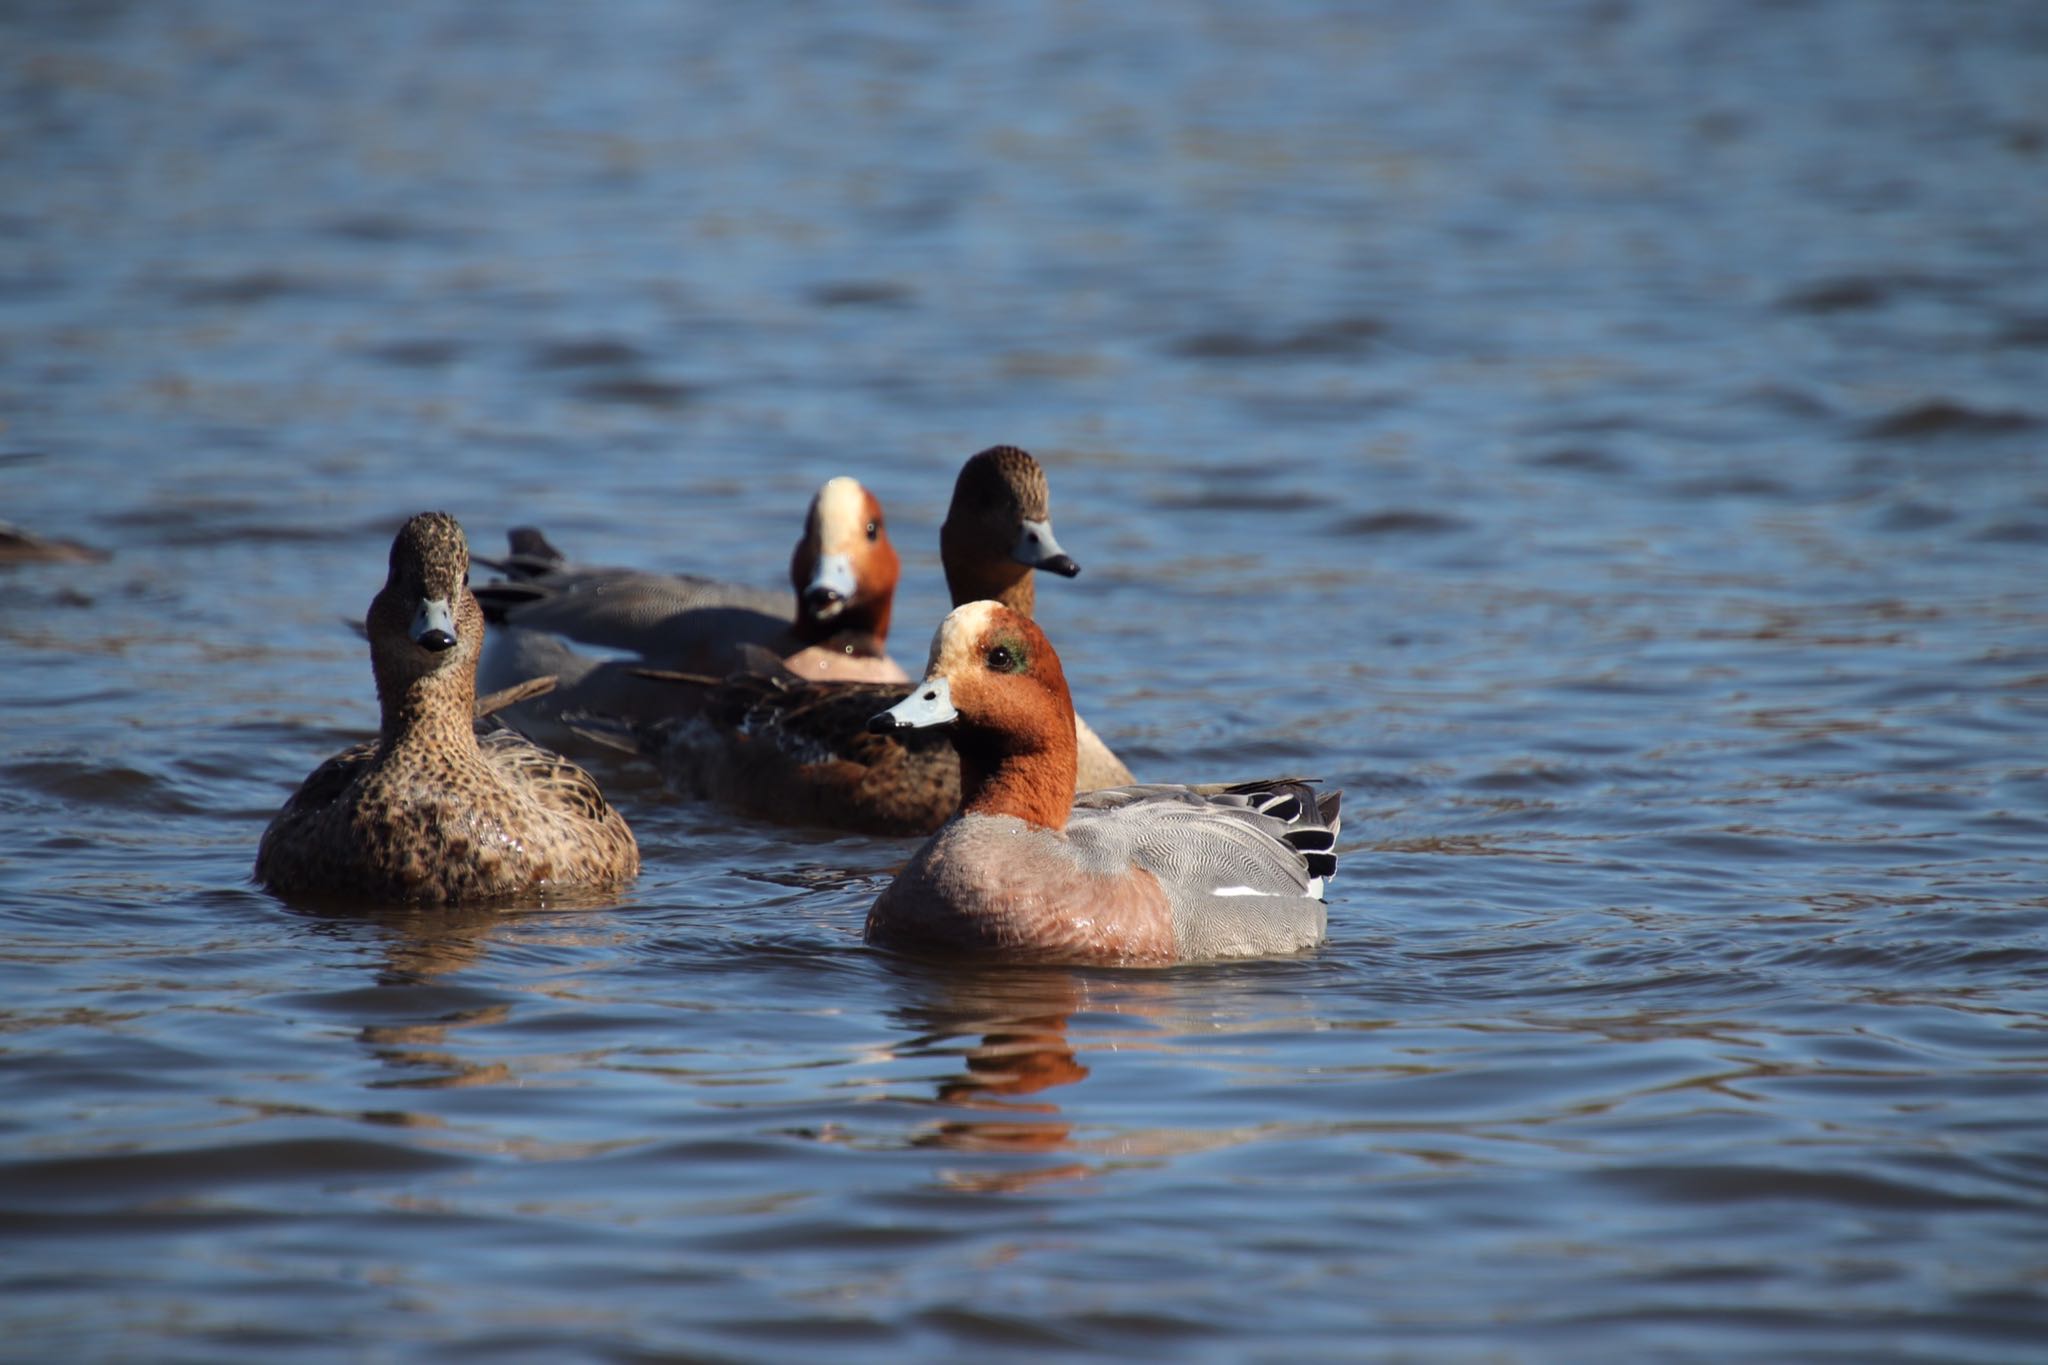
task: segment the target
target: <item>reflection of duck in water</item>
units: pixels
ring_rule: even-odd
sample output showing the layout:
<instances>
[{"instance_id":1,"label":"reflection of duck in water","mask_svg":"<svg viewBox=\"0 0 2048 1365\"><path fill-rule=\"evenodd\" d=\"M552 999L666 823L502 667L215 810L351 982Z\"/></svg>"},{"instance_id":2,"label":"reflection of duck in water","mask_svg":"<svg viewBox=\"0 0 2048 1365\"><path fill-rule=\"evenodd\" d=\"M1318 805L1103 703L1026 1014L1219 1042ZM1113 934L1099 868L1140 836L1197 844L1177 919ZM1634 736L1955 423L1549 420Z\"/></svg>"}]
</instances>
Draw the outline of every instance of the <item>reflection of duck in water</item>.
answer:
<instances>
[{"instance_id":1,"label":"reflection of duck in water","mask_svg":"<svg viewBox=\"0 0 2048 1365\"><path fill-rule=\"evenodd\" d=\"M1052 1152L1067 1148L1073 1130L1054 1101L1025 1099L1088 1078L1090 1069L1078 1060L1068 1035L1069 1019L1086 995L1073 973L1060 970L991 973L970 971L944 980L941 999L902 1012L903 1023L919 1032L897 1050L906 1055L957 1056L964 1060L965 1072L937 1081L937 1099L973 1115L945 1120L914 1139L916 1145L980 1152ZM1089 1168L1078 1164L1025 1173L1007 1172L1001 1178L1006 1182L1029 1183L1089 1173Z\"/></svg>"},{"instance_id":2,"label":"reflection of duck in water","mask_svg":"<svg viewBox=\"0 0 2048 1365\"><path fill-rule=\"evenodd\" d=\"M512 1005L504 1002L479 1003L467 998L420 1009L414 1019L363 1024L356 1037L377 1060L401 1074L391 1079L368 1083L372 1089L447 1089L504 1083L513 1079L513 1067L501 1060L474 1062L448 1046L451 1032L502 1023L511 1015ZM372 922L384 938L384 965L376 974L376 986L397 1002L439 994L438 978L474 966L488 950L490 932L504 917L494 911L451 907L421 907L379 915Z\"/></svg>"},{"instance_id":3,"label":"reflection of duck in water","mask_svg":"<svg viewBox=\"0 0 2048 1365\"><path fill-rule=\"evenodd\" d=\"M373 950L368 982L327 996L323 1008L339 1015L368 1055L391 1073L363 1083L369 1090L431 1090L511 1083L534 1068L527 1059L492 1045L480 1057L462 1042L463 1031L497 1025L527 1013L527 993L546 986L519 989L508 974L479 968L500 938L513 937L519 945L582 946L612 942L617 932L602 919L569 912L586 903L591 907L615 905L615 898L599 891L551 899L552 914L471 906L394 906L363 910L305 905L293 908L323 939L338 939ZM444 1122L432 1112L381 1108L361 1116L380 1124L430 1127ZM545 1054L552 1046L537 1038L535 1046Z\"/></svg>"},{"instance_id":4,"label":"reflection of duck in water","mask_svg":"<svg viewBox=\"0 0 2048 1365\"><path fill-rule=\"evenodd\" d=\"M932 1044L963 1035L979 1035L979 1042L963 1051L967 1073L940 1083L939 1098L969 1106L986 1101L997 1104L1087 1078L1090 1069L1077 1060L1066 1032L1070 1015L1082 1006L1087 994L1072 972L1056 970L969 974L946 983L945 999L906 1014L906 1022L921 1022L932 1031L917 1044ZM1057 1112L1053 1105L1032 1105L1032 1111Z\"/></svg>"},{"instance_id":5,"label":"reflection of duck in water","mask_svg":"<svg viewBox=\"0 0 2048 1365\"><path fill-rule=\"evenodd\" d=\"M1219 1123L1128 1127L1102 1111L1122 1107L1116 1093L1130 1075L1119 1059L1134 1054L1192 1051L1213 1064L1218 1038L1233 1039L1229 1051L1264 1076L1270 1071L1258 1057L1277 1021L1297 1029L1313 1009L1309 996L1291 992L1275 997L1269 967L1220 968L1194 973L1109 972L1028 966L927 965L896 958L890 965L900 987L914 997L892 1013L907 1036L890 1051L897 1057L960 1061L962 1070L931 1078L942 1117L911 1134L910 1144L980 1157L1040 1156L1046 1164L993 1161L944 1170L940 1177L951 1188L980 1192L1005 1192L1098 1175L1122 1163L1159 1161L1259 1141L1271 1135L1267 1124L1245 1125L1234 1116ZM1248 995L1235 988L1247 979L1254 988Z\"/></svg>"},{"instance_id":6,"label":"reflection of duck in water","mask_svg":"<svg viewBox=\"0 0 2048 1365\"><path fill-rule=\"evenodd\" d=\"M382 715L380 738L347 750L316 769L267 828L256 861L255 878L279 894L419 902L474 902L581 888L615 886L638 873L639 854L631 832L586 772L507 729L478 735L474 724L476 663L484 627L482 613L466 584L469 554L459 525L444 513L412 517L393 542L388 580L371 605L367 626Z\"/></svg>"}]
</instances>

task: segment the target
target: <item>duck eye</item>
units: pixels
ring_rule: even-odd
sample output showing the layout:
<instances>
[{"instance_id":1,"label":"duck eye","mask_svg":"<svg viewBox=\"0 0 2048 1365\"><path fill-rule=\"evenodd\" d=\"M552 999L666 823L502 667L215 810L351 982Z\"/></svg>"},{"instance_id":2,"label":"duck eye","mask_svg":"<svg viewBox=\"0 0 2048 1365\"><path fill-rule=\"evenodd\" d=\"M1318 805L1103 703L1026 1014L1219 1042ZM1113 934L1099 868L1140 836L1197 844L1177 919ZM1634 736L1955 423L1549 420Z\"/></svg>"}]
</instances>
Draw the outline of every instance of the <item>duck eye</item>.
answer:
<instances>
[{"instance_id":1,"label":"duck eye","mask_svg":"<svg viewBox=\"0 0 2048 1365\"><path fill-rule=\"evenodd\" d=\"M1015 656L1007 646L998 645L990 649L986 657L987 666L994 671L1003 672L1015 671L1016 663Z\"/></svg>"},{"instance_id":2,"label":"duck eye","mask_svg":"<svg viewBox=\"0 0 2048 1365\"><path fill-rule=\"evenodd\" d=\"M869 521L866 525L865 530L866 538L871 542L876 541L879 533L879 521Z\"/></svg>"}]
</instances>

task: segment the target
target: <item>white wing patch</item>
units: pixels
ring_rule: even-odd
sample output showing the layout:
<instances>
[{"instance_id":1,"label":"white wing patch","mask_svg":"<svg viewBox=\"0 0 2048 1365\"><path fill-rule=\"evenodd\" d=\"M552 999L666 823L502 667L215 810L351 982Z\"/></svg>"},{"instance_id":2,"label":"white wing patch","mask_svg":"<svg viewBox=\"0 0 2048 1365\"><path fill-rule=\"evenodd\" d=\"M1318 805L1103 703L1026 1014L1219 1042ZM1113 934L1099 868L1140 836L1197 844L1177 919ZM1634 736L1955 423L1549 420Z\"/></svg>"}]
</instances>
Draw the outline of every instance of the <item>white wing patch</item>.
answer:
<instances>
[{"instance_id":1,"label":"white wing patch","mask_svg":"<svg viewBox=\"0 0 2048 1365\"><path fill-rule=\"evenodd\" d=\"M1216 887L1210 894L1216 897L1270 897L1291 898L1299 897L1322 899L1324 878L1316 877L1309 879L1305 887L1299 892L1275 892L1263 891L1247 886Z\"/></svg>"}]
</instances>

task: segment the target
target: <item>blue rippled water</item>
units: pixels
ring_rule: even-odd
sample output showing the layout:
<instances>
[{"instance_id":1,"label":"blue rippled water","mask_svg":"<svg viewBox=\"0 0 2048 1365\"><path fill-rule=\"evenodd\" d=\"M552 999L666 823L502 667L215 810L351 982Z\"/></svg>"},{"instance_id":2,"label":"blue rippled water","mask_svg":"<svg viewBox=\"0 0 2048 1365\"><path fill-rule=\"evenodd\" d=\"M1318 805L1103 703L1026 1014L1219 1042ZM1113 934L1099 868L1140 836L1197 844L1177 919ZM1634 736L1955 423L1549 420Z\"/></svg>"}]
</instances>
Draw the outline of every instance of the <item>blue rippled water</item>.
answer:
<instances>
[{"instance_id":1,"label":"blue rippled water","mask_svg":"<svg viewBox=\"0 0 2048 1365\"><path fill-rule=\"evenodd\" d=\"M0 518L111 557L0 567L0 1356L38 1361L990 1359L2012 1361L2041 1354L2048 1316L2048 11L2016 0L1354 5L564 6L449 0L353 7L95 2L0 13ZM1313 770L1348 791L1330 945L1307 960L1152 972L941 969L868 951L861 917L910 844L735 822L625 763L600 770L648 857L626 894L521 913L306 913L247 884L256 838L293 783L375 722L358 618L405 514L446 507L483 547L532 522L580 557L774 582L816 484L854 472L884 498L905 564L896 653L914 659L944 603L935 532L960 460L1002 440L1040 455L1080 578L1039 594L1084 712L1145 778Z\"/></svg>"}]
</instances>

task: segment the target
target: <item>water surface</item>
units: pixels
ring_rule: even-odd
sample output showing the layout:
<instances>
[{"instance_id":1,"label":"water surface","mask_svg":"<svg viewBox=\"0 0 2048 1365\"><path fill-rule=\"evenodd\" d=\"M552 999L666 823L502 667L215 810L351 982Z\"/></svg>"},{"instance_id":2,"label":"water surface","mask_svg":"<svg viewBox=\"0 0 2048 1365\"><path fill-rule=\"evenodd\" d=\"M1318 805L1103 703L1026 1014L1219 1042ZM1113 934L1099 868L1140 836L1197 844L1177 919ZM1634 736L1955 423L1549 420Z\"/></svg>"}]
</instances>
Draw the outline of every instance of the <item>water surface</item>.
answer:
<instances>
[{"instance_id":1,"label":"water surface","mask_svg":"<svg viewBox=\"0 0 2048 1365\"><path fill-rule=\"evenodd\" d=\"M2027 3L1492 4L758 7L429 2L356 8L106 2L0 17L0 518L112 551L108 562L0 569L0 1213L5 1353L34 1360L1035 1358L2020 1360L2048 1330L2048 12ZM625 896L522 913L304 913L246 884L263 822L314 763L375 725L359 615L405 514L446 507L482 546L531 521L581 557L775 581L814 487L851 471L884 498L905 563L896 652L915 661L944 606L935 533L959 461L1000 440L1039 454L1080 580L1044 585L1040 610L1091 722L1147 778L1318 772L1349 793L1329 947L1307 960L1154 972L945 970L867 951L860 919L910 845L737 823L620 764L602 771L648 857Z\"/></svg>"}]
</instances>

